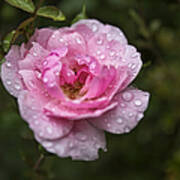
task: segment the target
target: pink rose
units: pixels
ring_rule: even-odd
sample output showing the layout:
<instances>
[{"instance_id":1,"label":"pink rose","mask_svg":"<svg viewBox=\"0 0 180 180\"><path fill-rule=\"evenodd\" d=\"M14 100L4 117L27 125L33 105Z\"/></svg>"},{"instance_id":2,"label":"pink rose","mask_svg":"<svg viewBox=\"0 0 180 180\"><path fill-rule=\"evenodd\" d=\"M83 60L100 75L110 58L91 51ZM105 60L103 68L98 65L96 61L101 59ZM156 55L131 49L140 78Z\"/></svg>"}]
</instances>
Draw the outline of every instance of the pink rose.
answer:
<instances>
[{"instance_id":1,"label":"pink rose","mask_svg":"<svg viewBox=\"0 0 180 180\"><path fill-rule=\"evenodd\" d=\"M104 130L112 133L119 134L126 133L133 129L143 117L143 113L147 107L149 98L149 94L133 87L127 87L134 79L137 75L142 65L141 56L132 45L128 45L127 41L122 31L115 27L108 25L104 25L96 20L81 20L70 27L57 29L45 28L37 30L33 36L27 44L22 44L21 47L17 46L13 46L6 57L6 61L2 66L2 70L1 75L4 85L10 94L18 98L18 102L21 115L27 122L34 133L37 141L48 151L56 154L61 157L72 157L72 159L87 160L93 160L98 158L98 149L106 150L106 143L104 134Z\"/></svg>"}]
</instances>

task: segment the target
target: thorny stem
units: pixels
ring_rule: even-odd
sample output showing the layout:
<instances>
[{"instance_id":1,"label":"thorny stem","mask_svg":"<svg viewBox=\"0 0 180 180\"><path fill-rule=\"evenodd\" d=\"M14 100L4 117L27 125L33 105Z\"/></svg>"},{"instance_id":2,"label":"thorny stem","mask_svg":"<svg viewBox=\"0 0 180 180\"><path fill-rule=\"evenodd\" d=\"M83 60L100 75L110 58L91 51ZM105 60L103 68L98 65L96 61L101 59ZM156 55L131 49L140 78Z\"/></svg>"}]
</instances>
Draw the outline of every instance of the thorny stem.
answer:
<instances>
[{"instance_id":1,"label":"thorny stem","mask_svg":"<svg viewBox=\"0 0 180 180\"><path fill-rule=\"evenodd\" d=\"M38 171L40 166L42 162L45 158L44 154L41 154L39 158L36 162L33 168L33 170L37 172Z\"/></svg>"}]
</instances>

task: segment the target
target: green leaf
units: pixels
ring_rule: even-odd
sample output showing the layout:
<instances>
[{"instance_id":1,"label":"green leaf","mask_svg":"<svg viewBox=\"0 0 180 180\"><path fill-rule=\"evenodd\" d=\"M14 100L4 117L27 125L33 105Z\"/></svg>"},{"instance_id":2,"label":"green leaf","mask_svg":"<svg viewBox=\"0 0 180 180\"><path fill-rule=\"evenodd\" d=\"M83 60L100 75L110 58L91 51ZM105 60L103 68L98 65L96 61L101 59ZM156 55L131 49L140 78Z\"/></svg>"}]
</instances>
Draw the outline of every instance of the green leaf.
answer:
<instances>
[{"instance_id":1,"label":"green leaf","mask_svg":"<svg viewBox=\"0 0 180 180\"><path fill-rule=\"evenodd\" d=\"M5 0L6 2L13 6L21 9L30 13L33 13L35 11L35 7L33 1L31 0Z\"/></svg>"},{"instance_id":2,"label":"green leaf","mask_svg":"<svg viewBox=\"0 0 180 180\"><path fill-rule=\"evenodd\" d=\"M6 35L2 42L2 45L4 52L8 52L9 49L11 45L11 43L16 32L14 29L13 31L12 31Z\"/></svg>"},{"instance_id":3,"label":"green leaf","mask_svg":"<svg viewBox=\"0 0 180 180\"><path fill-rule=\"evenodd\" d=\"M61 21L65 20L65 16L63 14L60 10L53 6L44 6L42 7L37 11L37 15L44 17L50 18L54 20L55 21Z\"/></svg>"},{"instance_id":4,"label":"green leaf","mask_svg":"<svg viewBox=\"0 0 180 180\"><path fill-rule=\"evenodd\" d=\"M82 8L82 11L73 19L72 24L73 24L78 21L82 19L87 19L86 10L86 8L85 3Z\"/></svg>"}]
</instances>

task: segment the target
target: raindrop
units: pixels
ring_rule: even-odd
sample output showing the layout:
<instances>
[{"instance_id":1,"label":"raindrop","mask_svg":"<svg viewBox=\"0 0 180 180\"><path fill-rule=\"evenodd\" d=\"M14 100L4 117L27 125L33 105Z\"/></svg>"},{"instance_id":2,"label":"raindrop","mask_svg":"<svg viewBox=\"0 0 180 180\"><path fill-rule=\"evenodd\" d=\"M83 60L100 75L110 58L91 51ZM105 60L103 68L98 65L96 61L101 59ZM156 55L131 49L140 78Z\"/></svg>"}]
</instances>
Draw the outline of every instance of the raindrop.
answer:
<instances>
[{"instance_id":1,"label":"raindrop","mask_svg":"<svg viewBox=\"0 0 180 180\"><path fill-rule=\"evenodd\" d=\"M131 101L133 97L133 95L129 92L125 92L122 94L122 98L126 101Z\"/></svg>"},{"instance_id":2,"label":"raindrop","mask_svg":"<svg viewBox=\"0 0 180 180\"><path fill-rule=\"evenodd\" d=\"M109 55L112 57L116 54L115 53L114 51L110 51Z\"/></svg>"},{"instance_id":3,"label":"raindrop","mask_svg":"<svg viewBox=\"0 0 180 180\"><path fill-rule=\"evenodd\" d=\"M108 41L111 41L112 39L112 38L111 34L107 34L106 36Z\"/></svg>"},{"instance_id":4,"label":"raindrop","mask_svg":"<svg viewBox=\"0 0 180 180\"><path fill-rule=\"evenodd\" d=\"M98 28L96 24L93 24L92 27L92 31L95 32L99 29Z\"/></svg>"},{"instance_id":5,"label":"raindrop","mask_svg":"<svg viewBox=\"0 0 180 180\"><path fill-rule=\"evenodd\" d=\"M63 38L60 38L59 40L60 42L64 42Z\"/></svg>"},{"instance_id":6,"label":"raindrop","mask_svg":"<svg viewBox=\"0 0 180 180\"><path fill-rule=\"evenodd\" d=\"M9 80L6 80L7 85L11 85L13 83Z\"/></svg>"},{"instance_id":7,"label":"raindrop","mask_svg":"<svg viewBox=\"0 0 180 180\"><path fill-rule=\"evenodd\" d=\"M118 124L122 124L123 120L120 118L118 118L117 121Z\"/></svg>"},{"instance_id":8,"label":"raindrop","mask_svg":"<svg viewBox=\"0 0 180 180\"><path fill-rule=\"evenodd\" d=\"M77 139L82 140L80 141L85 141L87 138L87 136L82 133L77 133L76 135Z\"/></svg>"},{"instance_id":9,"label":"raindrop","mask_svg":"<svg viewBox=\"0 0 180 180\"><path fill-rule=\"evenodd\" d=\"M101 60L102 58L102 61L105 57L105 55L103 53L100 57Z\"/></svg>"},{"instance_id":10,"label":"raindrop","mask_svg":"<svg viewBox=\"0 0 180 180\"><path fill-rule=\"evenodd\" d=\"M95 69L96 65L96 63L94 62L90 64L90 69Z\"/></svg>"},{"instance_id":11,"label":"raindrop","mask_svg":"<svg viewBox=\"0 0 180 180\"><path fill-rule=\"evenodd\" d=\"M137 58L139 55L139 53L135 53L130 56L133 58Z\"/></svg>"},{"instance_id":12,"label":"raindrop","mask_svg":"<svg viewBox=\"0 0 180 180\"><path fill-rule=\"evenodd\" d=\"M35 73L37 78L40 79L41 77L41 73L40 72L36 70Z\"/></svg>"},{"instance_id":13,"label":"raindrop","mask_svg":"<svg viewBox=\"0 0 180 180\"><path fill-rule=\"evenodd\" d=\"M101 53L101 51L99 50L97 50L97 55L100 55Z\"/></svg>"},{"instance_id":14,"label":"raindrop","mask_svg":"<svg viewBox=\"0 0 180 180\"><path fill-rule=\"evenodd\" d=\"M56 76L59 76L61 74L59 73L61 72L57 71L55 72L54 72Z\"/></svg>"},{"instance_id":15,"label":"raindrop","mask_svg":"<svg viewBox=\"0 0 180 180\"><path fill-rule=\"evenodd\" d=\"M82 42L80 38L76 38L76 41L78 44L82 44Z\"/></svg>"},{"instance_id":16,"label":"raindrop","mask_svg":"<svg viewBox=\"0 0 180 180\"><path fill-rule=\"evenodd\" d=\"M110 128L111 126L110 122L109 124L108 122L107 127Z\"/></svg>"},{"instance_id":17,"label":"raindrop","mask_svg":"<svg viewBox=\"0 0 180 180\"><path fill-rule=\"evenodd\" d=\"M47 132L50 134L52 134L52 129L49 127L47 127Z\"/></svg>"},{"instance_id":18,"label":"raindrop","mask_svg":"<svg viewBox=\"0 0 180 180\"><path fill-rule=\"evenodd\" d=\"M144 117L143 113L139 113L137 116L137 121L139 121Z\"/></svg>"},{"instance_id":19,"label":"raindrop","mask_svg":"<svg viewBox=\"0 0 180 180\"><path fill-rule=\"evenodd\" d=\"M133 113L129 113L128 116L131 117L133 116Z\"/></svg>"},{"instance_id":20,"label":"raindrop","mask_svg":"<svg viewBox=\"0 0 180 180\"><path fill-rule=\"evenodd\" d=\"M143 103L139 100L135 100L134 103L136 106L141 106L142 104Z\"/></svg>"},{"instance_id":21,"label":"raindrop","mask_svg":"<svg viewBox=\"0 0 180 180\"><path fill-rule=\"evenodd\" d=\"M35 123L36 126L37 124L38 126L39 122L37 119L34 123Z\"/></svg>"},{"instance_id":22,"label":"raindrop","mask_svg":"<svg viewBox=\"0 0 180 180\"><path fill-rule=\"evenodd\" d=\"M33 119L37 119L37 115L33 115Z\"/></svg>"},{"instance_id":23,"label":"raindrop","mask_svg":"<svg viewBox=\"0 0 180 180\"><path fill-rule=\"evenodd\" d=\"M74 145L74 143L72 142L71 143L70 141L69 146L71 149Z\"/></svg>"},{"instance_id":24,"label":"raindrop","mask_svg":"<svg viewBox=\"0 0 180 180\"><path fill-rule=\"evenodd\" d=\"M36 52L35 52L33 52L33 56L35 56L36 58L37 54Z\"/></svg>"},{"instance_id":25,"label":"raindrop","mask_svg":"<svg viewBox=\"0 0 180 180\"><path fill-rule=\"evenodd\" d=\"M130 128L129 127L125 127L124 130L125 133L129 133L130 132Z\"/></svg>"},{"instance_id":26,"label":"raindrop","mask_svg":"<svg viewBox=\"0 0 180 180\"><path fill-rule=\"evenodd\" d=\"M43 66L46 66L48 63L46 59L43 63Z\"/></svg>"},{"instance_id":27,"label":"raindrop","mask_svg":"<svg viewBox=\"0 0 180 180\"><path fill-rule=\"evenodd\" d=\"M97 39L97 43L98 45L102 45L103 41L102 39Z\"/></svg>"},{"instance_id":28,"label":"raindrop","mask_svg":"<svg viewBox=\"0 0 180 180\"><path fill-rule=\"evenodd\" d=\"M16 90L20 90L21 88L22 87L18 84L14 84L16 85L14 86Z\"/></svg>"},{"instance_id":29,"label":"raindrop","mask_svg":"<svg viewBox=\"0 0 180 180\"><path fill-rule=\"evenodd\" d=\"M125 104L123 103L119 104L122 106L120 107L125 107Z\"/></svg>"},{"instance_id":30,"label":"raindrop","mask_svg":"<svg viewBox=\"0 0 180 180\"><path fill-rule=\"evenodd\" d=\"M12 65L11 63L7 61L6 64L6 65L9 69Z\"/></svg>"},{"instance_id":31,"label":"raindrop","mask_svg":"<svg viewBox=\"0 0 180 180\"><path fill-rule=\"evenodd\" d=\"M45 83L49 82L48 81L48 80L45 76L43 79L44 84Z\"/></svg>"}]
</instances>

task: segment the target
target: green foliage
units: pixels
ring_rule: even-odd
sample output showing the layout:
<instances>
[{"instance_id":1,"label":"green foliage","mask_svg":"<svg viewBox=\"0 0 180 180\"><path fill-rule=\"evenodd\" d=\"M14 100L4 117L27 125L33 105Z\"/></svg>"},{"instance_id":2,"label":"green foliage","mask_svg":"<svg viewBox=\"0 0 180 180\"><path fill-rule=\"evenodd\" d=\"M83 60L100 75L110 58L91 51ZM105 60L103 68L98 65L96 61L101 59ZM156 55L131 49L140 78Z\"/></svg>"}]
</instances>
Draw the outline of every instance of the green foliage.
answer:
<instances>
[{"instance_id":1,"label":"green foliage","mask_svg":"<svg viewBox=\"0 0 180 180\"><path fill-rule=\"evenodd\" d=\"M37 15L44 17L53 19L55 21L63 21L65 20L65 16L63 14L60 10L53 6L46 6L39 8L39 10L37 11Z\"/></svg>"},{"instance_id":2,"label":"green foliage","mask_svg":"<svg viewBox=\"0 0 180 180\"><path fill-rule=\"evenodd\" d=\"M13 6L21 9L30 13L33 13L35 9L35 8L34 4L32 0L5 0L6 2Z\"/></svg>"},{"instance_id":3,"label":"green foliage","mask_svg":"<svg viewBox=\"0 0 180 180\"><path fill-rule=\"evenodd\" d=\"M6 35L2 42L2 46L5 53L7 53L11 45L11 43L16 32L14 29L13 31L12 31Z\"/></svg>"},{"instance_id":4,"label":"green foliage","mask_svg":"<svg viewBox=\"0 0 180 180\"><path fill-rule=\"evenodd\" d=\"M82 19L87 19L88 18L86 14L86 5L84 4L82 8L82 11L77 15L75 15L77 16L73 19L72 24Z\"/></svg>"}]
</instances>

